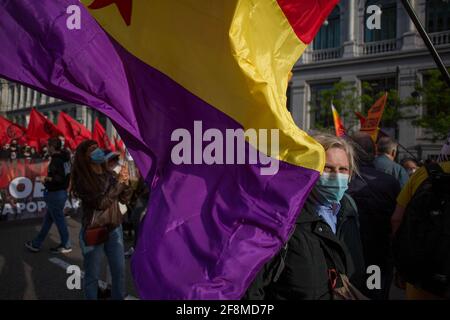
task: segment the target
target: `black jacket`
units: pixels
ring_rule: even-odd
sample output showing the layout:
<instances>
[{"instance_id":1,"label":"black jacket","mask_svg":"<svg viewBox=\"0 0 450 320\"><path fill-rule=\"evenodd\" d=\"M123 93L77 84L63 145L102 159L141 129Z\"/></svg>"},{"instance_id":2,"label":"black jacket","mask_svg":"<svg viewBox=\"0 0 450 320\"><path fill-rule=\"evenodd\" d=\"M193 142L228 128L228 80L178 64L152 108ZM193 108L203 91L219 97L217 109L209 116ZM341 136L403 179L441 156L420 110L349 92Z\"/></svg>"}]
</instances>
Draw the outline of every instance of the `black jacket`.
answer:
<instances>
[{"instance_id":1,"label":"black jacket","mask_svg":"<svg viewBox=\"0 0 450 320\"><path fill-rule=\"evenodd\" d=\"M373 299L386 299L389 292L389 280L392 276L393 270L393 262L390 243L391 225L390 219L395 209L396 203L396 199L400 191L400 184L393 176L376 170L369 160L359 164L360 175L353 178L349 186L348 192L353 198L357 204L360 222L361 238L363 246L364 256L367 266L375 265L380 267L382 278L386 278L387 283L382 283L382 290L363 290L364 293Z\"/></svg>"},{"instance_id":2,"label":"black jacket","mask_svg":"<svg viewBox=\"0 0 450 320\"><path fill-rule=\"evenodd\" d=\"M278 279L274 283L272 270L277 267L276 261L280 259L279 254L266 264L250 286L244 298L253 300L264 299L289 300L297 300L308 299L312 300L325 299L331 299L331 291L328 270L333 267L343 274L347 275L355 286L360 287L362 283L364 268L364 262L359 232L357 214L346 195L341 202L341 208L338 214L338 222L335 235L329 226L315 211L311 202L307 201L296 223L296 228L288 243L287 248L284 267Z\"/></svg>"},{"instance_id":3,"label":"black jacket","mask_svg":"<svg viewBox=\"0 0 450 320\"><path fill-rule=\"evenodd\" d=\"M70 155L67 151L63 150L60 152L52 155L51 160L48 167L48 176L52 180L45 182L45 186L47 190L51 192L63 190L67 190L69 183L70 177L69 173L70 169Z\"/></svg>"},{"instance_id":4,"label":"black jacket","mask_svg":"<svg viewBox=\"0 0 450 320\"><path fill-rule=\"evenodd\" d=\"M372 165L366 163L360 165L360 176L355 176L350 183L348 192L353 198L357 204L360 222L361 236L367 265L379 265L382 271L388 260L390 249L390 241L391 227L390 220L396 205L396 199L400 191L400 184L395 178L387 174L380 172Z\"/></svg>"}]
</instances>

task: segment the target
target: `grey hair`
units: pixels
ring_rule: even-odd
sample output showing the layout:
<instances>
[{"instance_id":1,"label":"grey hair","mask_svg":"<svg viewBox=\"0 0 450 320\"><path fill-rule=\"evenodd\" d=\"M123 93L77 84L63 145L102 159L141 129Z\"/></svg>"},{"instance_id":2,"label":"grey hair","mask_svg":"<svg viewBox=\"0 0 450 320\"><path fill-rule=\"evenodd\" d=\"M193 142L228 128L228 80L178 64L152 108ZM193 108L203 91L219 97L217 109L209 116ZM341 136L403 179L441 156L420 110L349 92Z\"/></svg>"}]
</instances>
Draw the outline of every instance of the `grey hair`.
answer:
<instances>
[{"instance_id":1,"label":"grey hair","mask_svg":"<svg viewBox=\"0 0 450 320\"><path fill-rule=\"evenodd\" d=\"M356 163L356 157L354 148L352 144L347 140L343 138L338 137L334 135L325 133L320 133L313 135L313 138L322 145L325 150L326 151L332 148L337 148L343 150L346 154L348 158L349 164L350 175L358 174L358 169Z\"/></svg>"},{"instance_id":2,"label":"grey hair","mask_svg":"<svg viewBox=\"0 0 450 320\"><path fill-rule=\"evenodd\" d=\"M398 145L392 138L388 137L382 137L378 140L377 145L377 153L380 154L390 154L393 150L397 149Z\"/></svg>"}]
</instances>

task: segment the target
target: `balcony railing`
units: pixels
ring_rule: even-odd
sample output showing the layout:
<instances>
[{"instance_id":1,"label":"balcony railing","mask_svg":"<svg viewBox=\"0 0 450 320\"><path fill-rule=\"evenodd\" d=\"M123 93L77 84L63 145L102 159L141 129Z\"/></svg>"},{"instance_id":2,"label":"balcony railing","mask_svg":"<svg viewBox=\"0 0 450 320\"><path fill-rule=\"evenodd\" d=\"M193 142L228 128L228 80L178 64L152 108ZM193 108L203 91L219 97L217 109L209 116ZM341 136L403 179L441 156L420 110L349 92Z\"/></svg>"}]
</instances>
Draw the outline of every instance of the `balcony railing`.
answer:
<instances>
[{"instance_id":1,"label":"balcony railing","mask_svg":"<svg viewBox=\"0 0 450 320\"><path fill-rule=\"evenodd\" d=\"M439 32L435 33L431 33L429 36L434 45L441 45L450 44L450 30L448 31Z\"/></svg>"},{"instance_id":2,"label":"balcony railing","mask_svg":"<svg viewBox=\"0 0 450 320\"><path fill-rule=\"evenodd\" d=\"M397 49L397 43L396 39L392 39L392 40L379 41L375 42L371 42L363 44L363 54L365 55L369 55L383 53L394 51Z\"/></svg>"},{"instance_id":3,"label":"balcony railing","mask_svg":"<svg viewBox=\"0 0 450 320\"><path fill-rule=\"evenodd\" d=\"M342 49L343 48L340 47L336 48L324 49L318 50L314 50L312 53L312 60L315 62L327 60L337 59L341 57L342 55Z\"/></svg>"}]
</instances>

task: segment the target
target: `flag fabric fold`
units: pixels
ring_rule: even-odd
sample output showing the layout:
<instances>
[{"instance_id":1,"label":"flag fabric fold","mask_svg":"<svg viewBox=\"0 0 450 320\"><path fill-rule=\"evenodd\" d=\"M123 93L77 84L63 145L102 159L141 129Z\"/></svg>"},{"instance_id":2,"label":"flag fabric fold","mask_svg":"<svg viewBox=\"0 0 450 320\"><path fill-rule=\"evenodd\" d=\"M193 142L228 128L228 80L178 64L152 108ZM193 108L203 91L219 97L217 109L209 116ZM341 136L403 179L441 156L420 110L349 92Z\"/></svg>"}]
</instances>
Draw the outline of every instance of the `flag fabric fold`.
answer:
<instances>
[{"instance_id":1,"label":"flag fabric fold","mask_svg":"<svg viewBox=\"0 0 450 320\"><path fill-rule=\"evenodd\" d=\"M81 7L82 25L80 30L68 30L66 9L70 5L81 5L77 0L0 1L0 41L3 47L0 57L0 75L39 89L56 97L93 107L110 118L152 190L147 214L141 225L138 243L132 262L134 281L141 297L147 299L239 299L260 269L281 247L287 239L306 198L324 166L324 150L319 144L296 126L286 107L286 91L289 72L337 2L320 0L220 0L214 1L182 0L128 1L127 5L96 5L89 9ZM177 143L172 134L181 128L201 150L210 146L202 133L211 130L224 138L229 130L279 130L279 152L268 153L275 141L270 140L266 147L249 140L245 143L245 154L265 155L279 162L279 171L273 175L261 175L262 163L173 163L172 152ZM88 6L94 1L81 1Z\"/></svg>"}]
</instances>

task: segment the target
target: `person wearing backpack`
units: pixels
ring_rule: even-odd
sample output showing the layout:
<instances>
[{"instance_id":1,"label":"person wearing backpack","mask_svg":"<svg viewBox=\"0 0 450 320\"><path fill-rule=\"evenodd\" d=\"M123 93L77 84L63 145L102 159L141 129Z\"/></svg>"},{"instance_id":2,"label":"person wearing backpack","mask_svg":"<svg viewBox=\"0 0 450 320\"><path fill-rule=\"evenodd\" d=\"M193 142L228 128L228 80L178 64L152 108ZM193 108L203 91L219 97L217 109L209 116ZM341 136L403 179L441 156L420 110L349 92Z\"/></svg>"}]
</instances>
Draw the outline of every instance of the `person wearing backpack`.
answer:
<instances>
[{"instance_id":1,"label":"person wearing backpack","mask_svg":"<svg viewBox=\"0 0 450 320\"><path fill-rule=\"evenodd\" d=\"M25 243L25 247L32 252L39 252L42 244L46 237L53 223L56 225L60 236L60 243L57 247L49 249L53 253L70 253L72 250L70 242L69 234L64 214L64 208L67 198L67 191L70 179L70 154L62 148L62 141L58 138L52 138L48 140L48 148L51 158L48 168L48 175L40 179L44 183L45 189L44 197L47 207L47 211L45 215L43 224L39 233L33 240Z\"/></svg>"},{"instance_id":2,"label":"person wearing backpack","mask_svg":"<svg viewBox=\"0 0 450 320\"><path fill-rule=\"evenodd\" d=\"M393 248L396 266L399 272L406 282L406 299L438 299L445 298L450 299L450 172L450 161L438 163L432 163L420 168L414 173L397 198L397 206L391 220L393 235ZM450 141L446 142L439 159L445 160L449 158L445 148Z\"/></svg>"},{"instance_id":3,"label":"person wearing backpack","mask_svg":"<svg viewBox=\"0 0 450 320\"><path fill-rule=\"evenodd\" d=\"M326 152L326 164L322 175L307 200L296 222L295 228L287 244L264 266L246 292L244 299L256 300L265 299L288 300L311 300L334 299L338 297L337 292L345 288L354 291L352 284L360 288L363 284L364 262L358 224L358 216L356 206L352 198L345 193L351 176L356 170L352 146L346 140L326 134L313 137L322 144Z\"/></svg>"}]
</instances>

